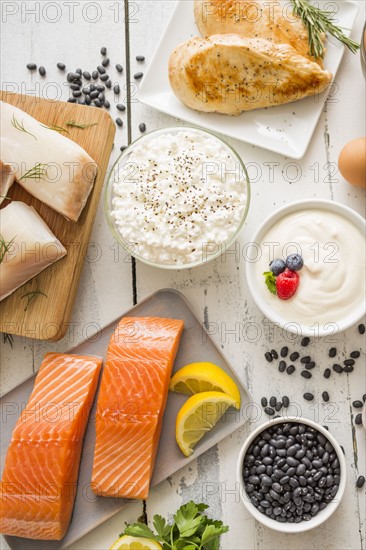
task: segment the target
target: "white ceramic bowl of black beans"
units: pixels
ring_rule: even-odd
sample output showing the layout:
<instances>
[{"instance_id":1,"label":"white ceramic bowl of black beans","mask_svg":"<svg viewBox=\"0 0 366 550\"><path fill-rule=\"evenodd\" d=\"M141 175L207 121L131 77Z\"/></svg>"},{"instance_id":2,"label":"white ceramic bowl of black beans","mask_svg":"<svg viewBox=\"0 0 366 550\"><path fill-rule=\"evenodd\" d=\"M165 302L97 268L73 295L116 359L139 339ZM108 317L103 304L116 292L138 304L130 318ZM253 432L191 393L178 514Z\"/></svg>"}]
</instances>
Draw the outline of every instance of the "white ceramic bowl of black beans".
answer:
<instances>
[{"instance_id":1,"label":"white ceramic bowl of black beans","mask_svg":"<svg viewBox=\"0 0 366 550\"><path fill-rule=\"evenodd\" d=\"M240 489L240 496L244 505L254 518L268 528L285 533L300 533L319 527L334 513L343 496L346 484L346 463L341 447L332 435L323 427L308 419L292 417L282 417L269 421L255 429L245 442L240 452L237 465L237 479Z\"/></svg>"}]
</instances>

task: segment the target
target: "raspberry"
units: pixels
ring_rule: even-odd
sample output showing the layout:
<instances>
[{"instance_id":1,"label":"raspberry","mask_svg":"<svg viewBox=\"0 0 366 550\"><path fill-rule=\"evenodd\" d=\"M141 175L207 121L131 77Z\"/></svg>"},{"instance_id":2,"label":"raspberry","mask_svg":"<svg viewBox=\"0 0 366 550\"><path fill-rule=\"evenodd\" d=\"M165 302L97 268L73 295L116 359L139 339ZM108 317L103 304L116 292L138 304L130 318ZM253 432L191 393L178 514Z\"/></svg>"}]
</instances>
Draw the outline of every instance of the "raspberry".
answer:
<instances>
[{"instance_id":1,"label":"raspberry","mask_svg":"<svg viewBox=\"0 0 366 550\"><path fill-rule=\"evenodd\" d=\"M276 285L277 295L280 299L285 300L290 299L295 293L299 284L299 275L295 272L287 269L277 277L276 281Z\"/></svg>"}]
</instances>

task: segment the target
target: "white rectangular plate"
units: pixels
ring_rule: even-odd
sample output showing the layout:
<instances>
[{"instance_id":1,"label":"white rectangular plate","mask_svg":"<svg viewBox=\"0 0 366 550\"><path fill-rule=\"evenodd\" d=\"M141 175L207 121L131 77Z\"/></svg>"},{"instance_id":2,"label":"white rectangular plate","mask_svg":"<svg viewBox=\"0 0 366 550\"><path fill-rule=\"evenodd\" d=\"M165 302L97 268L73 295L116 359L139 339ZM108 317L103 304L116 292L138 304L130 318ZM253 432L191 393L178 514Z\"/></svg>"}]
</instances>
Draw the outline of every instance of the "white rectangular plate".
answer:
<instances>
[{"instance_id":1,"label":"white rectangular plate","mask_svg":"<svg viewBox=\"0 0 366 550\"><path fill-rule=\"evenodd\" d=\"M162 429L158 452L151 485L154 486L173 474L246 423L250 409L248 393L219 349L208 336L183 296L179 292L172 290L160 290L127 312L124 316L155 316L179 319L183 320L185 325L174 367L174 371L192 362L207 361L217 364L222 368L236 381L241 393L241 410L229 409L213 429L197 445L193 454L188 459L180 452L175 439L175 419L180 408L188 397L173 393L169 393ZM62 549L70 546L77 540L116 513L131 500L101 497L93 494L90 486L95 440L95 405L89 420L83 447L75 504L71 524L65 537L60 541L44 541L5 536L7 543L12 550L49 550ZM28 399L33 388L36 374L0 399L0 432L1 472L14 427L21 411ZM120 317L96 334L70 351L70 353L99 356L105 358L110 338L113 333Z\"/></svg>"},{"instance_id":2,"label":"white rectangular plate","mask_svg":"<svg viewBox=\"0 0 366 550\"><path fill-rule=\"evenodd\" d=\"M199 113L183 105L176 97L171 89L168 76L168 64L170 55L174 48L192 37L200 35L194 21L193 0L179 0L142 82L139 93L139 100L143 103L192 124L296 159L302 158L306 151L322 111L326 99L333 87L319 95L285 105L246 112L236 117L211 113ZM349 36L359 9L356 3L346 0L334 0L330 3L323 1L319 2L320 7L328 5L328 9L337 8L338 12L335 16L338 25L344 28ZM344 53L344 45L330 37L327 41L327 50L324 67L335 76Z\"/></svg>"}]
</instances>

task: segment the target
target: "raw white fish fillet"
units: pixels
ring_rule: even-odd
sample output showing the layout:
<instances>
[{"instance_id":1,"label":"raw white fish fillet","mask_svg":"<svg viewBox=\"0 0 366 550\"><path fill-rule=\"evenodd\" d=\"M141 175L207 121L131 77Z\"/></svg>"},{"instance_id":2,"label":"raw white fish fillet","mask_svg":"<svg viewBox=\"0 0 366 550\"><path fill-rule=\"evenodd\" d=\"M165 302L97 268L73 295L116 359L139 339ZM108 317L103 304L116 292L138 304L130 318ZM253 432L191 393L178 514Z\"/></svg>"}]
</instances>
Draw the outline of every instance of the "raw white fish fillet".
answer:
<instances>
[{"instance_id":1,"label":"raw white fish fillet","mask_svg":"<svg viewBox=\"0 0 366 550\"><path fill-rule=\"evenodd\" d=\"M7 297L18 288L49 266L67 254L67 250L55 236L44 221L33 208L20 201L13 201L0 211L0 251L0 301Z\"/></svg>"},{"instance_id":2,"label":"raw white fish fillet","mask_svg":"<svg viewBox=\"0 0 366 550\"><path fill-rule=\"evenodd\" d=\"M0 130L1 158L3 162L13 166L16 181L29 193L55 210L71 221L77 221L85 205L93 186L98 166L82 147L58 132L44 125L20 109L0 100ZM34 175L36 165L38 177L29 177L29 173Z\"/></svg>"},{"instance_id":3,"label":"raw white fish fillet","mask_svg":"<svg viewBox=\"0 0 366 550\"><path fill-rule=\"evenodd\" d=\"M8 164L4 164L0 159L0 206L5 198L6 198L7 194L15 179L12 166Z\"/></svg>"}]
</instances>

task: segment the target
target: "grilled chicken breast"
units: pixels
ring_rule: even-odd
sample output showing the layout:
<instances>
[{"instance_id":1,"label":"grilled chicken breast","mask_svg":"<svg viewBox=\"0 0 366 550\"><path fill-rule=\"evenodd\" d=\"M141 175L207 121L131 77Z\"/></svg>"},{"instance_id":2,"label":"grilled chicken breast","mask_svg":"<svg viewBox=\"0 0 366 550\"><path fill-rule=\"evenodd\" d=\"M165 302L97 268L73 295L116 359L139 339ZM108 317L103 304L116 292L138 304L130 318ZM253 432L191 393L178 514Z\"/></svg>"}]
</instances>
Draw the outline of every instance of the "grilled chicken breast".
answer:
<instances>
[{"instance_id":1,"label":"grilled chicken breast","mask_svg":"<svg viewBox=\"0 0 366 550\"><path fill-rule=\"evenodd\" d=\"M282 4L277 0L195 0L194 11L196 23L201 34L205 37L217 34L235 33L248 38L262 38L275 43L291 45L298 53L311 60L316 61L323 67L322 59L316 59L309 54L309 38L307 29L299 17L292 13L292 7L291 3Z\"/></svg>"},{"instance_id":2,"label":"grilled chicken breast","mask_svg":"<svg viewBox=\"0 0 366 550\"><path fill-rule=\"evenodd\" d=\"M237 115L244 111L290 103L311 95L321 93L332 80L332 75L320 68L318 64L300 55L288 44L281 45L262 39L245 38L235 34L213 35L206 39L198 37L189 40L176 48L171 55L169 65L169 78L174 93L185 105L198 111Z\"/></svg>"}]
</instances>

